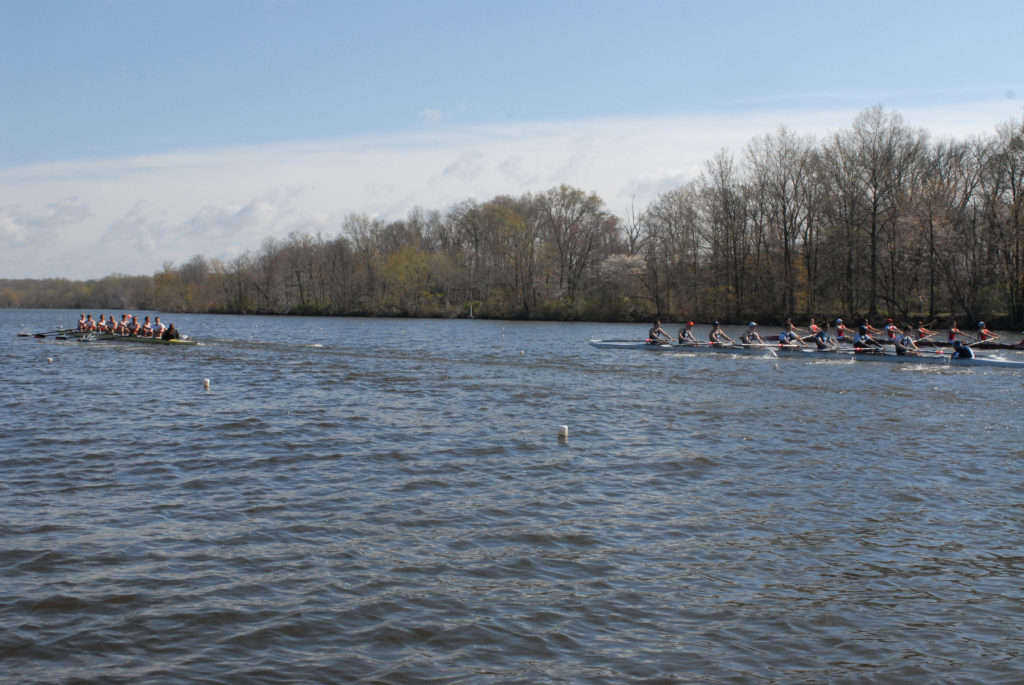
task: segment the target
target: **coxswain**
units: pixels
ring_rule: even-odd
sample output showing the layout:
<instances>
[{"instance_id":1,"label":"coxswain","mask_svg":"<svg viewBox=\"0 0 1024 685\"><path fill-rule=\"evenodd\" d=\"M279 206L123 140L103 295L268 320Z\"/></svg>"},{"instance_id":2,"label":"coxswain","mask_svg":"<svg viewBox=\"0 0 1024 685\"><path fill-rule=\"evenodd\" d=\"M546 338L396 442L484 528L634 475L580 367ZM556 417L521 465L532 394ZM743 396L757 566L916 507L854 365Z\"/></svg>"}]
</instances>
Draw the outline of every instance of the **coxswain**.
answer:
<instances>
[{"instance_id":1,"label":"coxswain","mask_svg":"<svg viewBox=\"0 0 1024 685\"><path fill-rule=\"evenodd\" d=\"M717 320L713 322L713 326L709 334L709 342L714 346L723 346L722 339L728 340L729 344L735 344L735 341L728 336L721 330L719 322Z\"/></svg>"},{"instance_id":2,"label":"coxswain","mask_svg":"<svg viewBox=\"0 0 1024 685\"><path fill-rule=\"evenodd\" d=\"M162 339L167 340L171 340L178 339L179 334L173 323L170 323L165 331L162 336Z\"/></svg>"},{"instance_id":3,"label":"coxswain","mask_svg":"<svg viewBox=\"0 0 1024 685\"><path fill-rule=\"evenodd\" d=\"M677 340L679 344L688 344L686 345L699 344L692 332L694 325L695 325L693 321L687 321L680 329L678 333Z\"/></svg>"},{"instance_id":4,"label":"coxswain","mask_svg":"<svg viewBox=\"0 0 1024 685\"><path fill-rule=\"evenodd\" d=\"M161 322L159 316L156 316L154 322L152 326L152 333L153 337L160 338L166 330L168 328L163 324Z\"/></svg>"},{"instance_id":5,"label":"coxswain","mask_svg":"<svg viewBox=\"0 0 1024 685\"><path fill-rule=\"evenodd\" d=\"M750 345L764 345L765 342L757 330L758 323L754 322L749 322L747 331L740 337L741 344Z\"/></svg>"},{"instance_id":6,"label":"coxswain","mask_svg":"<svg viewBox=\"0 0 1024 685\"><path fill-rule=\"evenodd\" d=\"M671 343L671 338L661 327L661 323L659 320L655 320L652 327L649 330L647 343L652 344L662 344Z\"/></svg>"},{"instance_id":7,"label":"coxswain","mask_svg":"<svg viewBox=\"0 0 1024 685\"><path fill-rule=\"evenodd\" d=\"M979 342L990 341L996 339L998 336L986 328L984 322L979 322L978 327L977 338Z\"/></svg>"},{"instance_id":8,"label":"coxswain","mask_svg":"<svg viewBox=\"0 0 1024 685\"><path fill-rule=\"evenodd\" d=\"M788 347L795 346L795 344L806 347L806 343L794 332L794 327L791 321L787 321L783 331L779 334L778 339L780 347Z\"/></svg>"},{"instance_id":9,"label":"coxswain","mask_svg":"<svg viewBox=\"0 0 1024 685\"><path fill-rule=\"evenodd\" d=\"M964 343L960 340L955 340L953 344L954 350L952 354L952 358L957 359L961 359L965 358L970 359L974 358L974 353L970 346Z\"/></svg>"},{"instance_id":10,"label":"coxswain","mask_svg":"<svg viewBox=\"0 0 1024 685\"><path fill-rule=\"evenodd\" d=\"M852 330L845 326L842 319L838 318L836 321L836 342L852 342L853 333Z\"/></svg>"},{"instance_id":11,"label":"coxswain","mask_svg":"<svg viewBox=\"0 0 1024 685\"><path fill-rule=\"evenodd\" d=\"M865 325L860 325L858 332L853 339L855 350L861 350L870 347L880 348L883 346L871 337L868 331L868 327Z\"/></svg>"},{"instance_id":12,"label":"coxswain","mask_svg":"<svg viewBox=\"0 0 1024 685\"><path fill-rule=\"evenodd\" d=\"M927 329L923 321L918 322L917 330L918 340L923 340L936 334L936 332L931 330Z\"/></svg>"},{"instance_id":13,"label":"coxswain","mask_svg":"<svg viewBox=\"0 0 1024 685\"><path fill-rule=\"evenodd\" d=\"M899 335L895 338L894 343L896 353L901 356L905 355L920 356L920 351L909 334L901 331Z\"/></svg>"},{"instance_id":14,"label":"coxswain","mask_svg":"<svg viewBox=\"0 0 1024 685\"><path fill-rule=\"evenodd\" d=\"M818 350L836 349L836 342L831 338L829 330L829 324L826 320L824 329L819 328L813 339Z\"/></svg>"},{"instance_id":15,"label":"coxswain","mask_svg":"<svg viewBox=\"0 0 1024 685\"><path fill-rule=\"evenodd\" d=\"M947 335L947 343L950 345L954 345L957 340L957 335L962 333L956 326L956 321L952 321L948 330Z\"/></svg>"}]
</instances>

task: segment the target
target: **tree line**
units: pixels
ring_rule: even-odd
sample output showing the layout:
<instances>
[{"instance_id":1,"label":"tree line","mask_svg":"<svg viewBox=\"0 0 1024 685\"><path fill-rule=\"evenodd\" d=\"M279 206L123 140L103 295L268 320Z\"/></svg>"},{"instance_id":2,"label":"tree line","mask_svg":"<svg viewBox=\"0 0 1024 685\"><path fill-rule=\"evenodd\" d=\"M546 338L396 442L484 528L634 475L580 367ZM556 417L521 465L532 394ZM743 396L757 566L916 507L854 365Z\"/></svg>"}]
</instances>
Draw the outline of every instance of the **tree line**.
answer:
<instances>
[{"instance_id":1,"label":"tree line","mask_svg":"<svg viewBox=\"0 0 1024 685\"><path fill-rule=\"evenodd\" d=\"M1000 124L991 136L933 141L927 131L909 126L899 114L876 106L859 113L849 127L820 140L782 128L753 138L739 157L724 150L707 161L698 177L619 217L594 193L563 185L541 192L464 201L441 211L416 208L403 220L387 221L356 214L347 216L336 235L293 233L284 239L267 238L259 248L226 261L198 255L182 265L167 264L152 276L113 275L92 282L61 279L0 281L0 306L275 314L522 318L574 320L647 320L651 318L773 322L796 316L879 315L934 321L947 317L1017 326L1024 324L1024 120Z\"/></svg>"}]
</instances>

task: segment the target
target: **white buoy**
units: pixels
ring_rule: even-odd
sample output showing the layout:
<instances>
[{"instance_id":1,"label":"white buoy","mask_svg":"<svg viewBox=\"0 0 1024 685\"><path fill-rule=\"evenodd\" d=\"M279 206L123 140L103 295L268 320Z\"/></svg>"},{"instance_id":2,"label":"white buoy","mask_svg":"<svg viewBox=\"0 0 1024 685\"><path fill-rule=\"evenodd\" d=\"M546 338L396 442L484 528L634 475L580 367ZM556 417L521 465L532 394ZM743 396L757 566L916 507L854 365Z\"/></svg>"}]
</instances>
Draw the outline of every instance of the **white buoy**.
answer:
<instances>
[{"instance_id":1,"label":"white buoy","mask_svg":"<svg viewBox=\"0 0 1024 685\"><path fill-rule=\"evenodd\" d=\"M208 379L203 379L203 385L204 389L209 390L210 388L210 380Z\"/></svg>"},{"instance_id":2,"label":"white buoy","mask_svg":"<svg viewBox=\"0 0 1024 685\"><path fill-rule=\"evenodd\" d=\"M566 425L560 425L558 428L558 437L563 439L567 439L569 434L569 427Z\"/></svg>"},{"instance_id":3,"label":"white buoy","mask_svg":"<svg viewBox=\"0 0 1024 685\"><path fill-rule=\"evenodd\" d=\"M48 357L48 362L51 363L53 362L53 357Z\"/></svg>"}]
</instances>

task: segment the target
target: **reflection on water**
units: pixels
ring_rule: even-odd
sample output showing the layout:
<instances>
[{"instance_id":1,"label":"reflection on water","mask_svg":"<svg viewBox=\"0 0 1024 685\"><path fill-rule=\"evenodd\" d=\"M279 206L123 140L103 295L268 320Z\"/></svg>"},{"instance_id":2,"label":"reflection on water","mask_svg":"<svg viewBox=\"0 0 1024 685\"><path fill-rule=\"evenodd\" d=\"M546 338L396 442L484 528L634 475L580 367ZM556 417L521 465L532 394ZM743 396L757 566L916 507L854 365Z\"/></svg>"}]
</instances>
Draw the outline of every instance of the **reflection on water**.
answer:
<instances>
[{"instance_id":1,"label":"reflection on water","mask_svg":"<svg viewBox=\"0 0 1024 685\"><path fill-rule=\"evenodd\" d=\"M639 336L637 327L587 324L177 316L176 325L204 342L191 350L15 338L16 333L75 321L78 313L0 311L2 494L0 652L10 681L308 682L364 680L394 682L947 680L1014 683L1022 678L1021 629L1024 373L690 355L592 349L586 339Z\"/></svg>"}]
</instances>

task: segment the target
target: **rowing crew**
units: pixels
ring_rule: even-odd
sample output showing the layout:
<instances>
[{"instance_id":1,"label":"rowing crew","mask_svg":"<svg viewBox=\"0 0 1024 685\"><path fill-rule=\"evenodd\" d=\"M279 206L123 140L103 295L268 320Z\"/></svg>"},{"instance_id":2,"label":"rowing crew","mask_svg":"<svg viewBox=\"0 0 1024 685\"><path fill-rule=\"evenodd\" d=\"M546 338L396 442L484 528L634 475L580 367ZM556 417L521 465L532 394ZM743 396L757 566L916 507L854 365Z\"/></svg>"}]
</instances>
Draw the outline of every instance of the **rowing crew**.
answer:
<instances>
[{"instance_id":1,"label":"rowing crew","mask_svg":"<svg viewBox=\"0 0 1024 685\"><path fill-rule=\"evenodd\" d=\"M840 342L851 342L855 351L861 351L884 348L883 344L871 336L871 332L887 334L898 355L920 355L921 353L912 336L894 325L890 318L883 330L871 327L866 318L855 333L843 325L842 319L837 319L837 336L832 338L827 320L823 328L818 326L812 317L810 325L811 333L803 336L798 335L792 320L787 320L777 339L779 347L807 347L806 339L813 339L817 350L836 350ZM750 322L746 332L740 336L740 342L745 346L765 346L768 342L759 334L757 322ZM715 346L735 345L736 341L723 332L718 321L714 321L708 337L708 345ZM672 344L672 338L662 329L660 321L655 320L648 334L648 342L652 344ZM687 321L678 332L677 343L684 345L700 344L692 332L694 321ZM974 357L971 347L952 336L950 344L954 347L953 358ZM919 328L919 341L935 333L925 329L922 322ZM994 335L981 324L980 328L991 337L981 339L994 339Z\"/></svg>"},{"instance_id":2,"label":"rowing crew","mask_svg":"<svg viewBox=\"0 0 1024 685\"><path fill-rule=\"evenodd\" d=\"M138 318L134 315L124 314L120 321L116 321L112 313L108 320L102 313L98 321L94 321L91 314L87 315L82 313L76 329L82 332L95 332L126 336L169 339L178 339L179 334L173 323L166 327L160 320L160 316L156 316L154 321L150 322L150 316L145 316L143 322L139 322Z\"/></svg>"}]
</instances>

